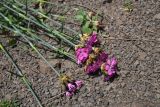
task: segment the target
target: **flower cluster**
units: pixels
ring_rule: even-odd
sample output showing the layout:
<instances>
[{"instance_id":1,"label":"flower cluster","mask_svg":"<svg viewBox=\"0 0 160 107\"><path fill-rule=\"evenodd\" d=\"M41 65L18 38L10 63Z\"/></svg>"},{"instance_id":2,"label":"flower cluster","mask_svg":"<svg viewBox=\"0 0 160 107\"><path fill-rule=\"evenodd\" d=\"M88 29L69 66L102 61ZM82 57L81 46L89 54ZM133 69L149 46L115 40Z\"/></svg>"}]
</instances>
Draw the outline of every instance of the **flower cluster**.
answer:
<instances>
[{"instance_id":1,"label":"flower cluster","mask_svg":"<svg viewBox=\"0 0 160 107\"><path fill-rule=\"evenodd\" d=\"M116 61L115 57L109 58L107 53L101 49L100 48L100 42L97 36L97 34L96 32L92 32L90 35L84 34L81 37L81 45L76 45L75 50L76 57L77 61L77 64L84 64L85 66L85 71L87 74L91 74L95 73L99 71L101 71L105 76L104 80L107 81L111 78L115 76L117 69L117 59Z\"/></svg>"},{"instance_id":2,"label":"flower cluster","mask_svg":"<svg viewBox=\"0 0 160 107\"><path fill-rule=\"evenodd\" d=\"M105 81L109 81L108 80L116 75L117 66L117 62L115 58L115 57L110 58L112 59L107 59L107 61L101 65L101 70L104 74L106 77L104 79Z\"/></svg>"},{"instance_id":3,"label":"flower cluster","mask_svg":"<svg viewBox=\"0 0 160 107\"><path fill-rule=\"evenodd\" d=\"M64 75L63 74L60 78L61 82L65 87L66 90L65 95L69 97L70 97L77 91L81 88L84 83L82 82L84 81L78 80L71 80L68 76Z\"/></svg>"}]
</instances>

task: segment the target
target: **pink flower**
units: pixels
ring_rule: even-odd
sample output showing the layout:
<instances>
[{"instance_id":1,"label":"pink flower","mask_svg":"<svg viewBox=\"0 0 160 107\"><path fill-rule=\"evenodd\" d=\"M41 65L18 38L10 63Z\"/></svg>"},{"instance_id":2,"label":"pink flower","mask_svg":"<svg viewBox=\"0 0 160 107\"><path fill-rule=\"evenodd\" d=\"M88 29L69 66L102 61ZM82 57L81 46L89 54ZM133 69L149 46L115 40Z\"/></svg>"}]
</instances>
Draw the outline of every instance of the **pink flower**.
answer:
<instances>
[{"instance_id":1,"label":"pink flower","mask_svg":"<svg viewBox=\"0 0 160 107\"><path fill-rule=\"evenodd\" d=\"M100 67L101 62L99 61L97 61L93 63L88 65L85 70L86 73L89 74L95 73Z\"/></svg>"},{"instance_id":2,"label":"pink flower","mask_svg":"<svg viewBox=\"0 0 160 107\"><path fill-rule=\"evenodd\" d=\"M70 83L67 84L68 90L68 91L73 92L75 92L76 88L76 86Z\"/></svg>"},{"instance_id":3,"label":"pink flower","mask_svg":"<svg viewBox=\"0 0 160 107\"><path fill-rule=\"evenodd\" d=\"M67 97L70 97L74 94L72 92L66 91L66 93L65 93Z\"/></svg>"},{"instance_id":4,"label":"pink flower","mask_svg":"<svg viewBox=\"0 0 160 107\"><path fill-rule=\"evenodd\" d=\"M108 56L108 54L104 52L101 52L99 56L98 60L104 62L107 60Z\"/></svg>"},{"instance_id":5,"label":"pink flower","mask_svg":"<svg viewBox=\"0 0 160 107\"><path fill-rule=\"evenodd\" d=\"M97 58L97 59L94 63L90 64L87 66L85 71L87 74L91 74L94 73L99 70L103 62L105 62L108 57L108 55L104 52L100 53L100 54Z\"/></svg>"},{"instance_id":6,"label":"pink flower","mask_svg":"<svg viewBox=\"0 0 160 107\"><path fill-rule=\"evenodd\" d=\"M115 74L116 72L117 62L115 58L114 57L112 58L107 60L106 67L105 65L105 70L106 70L108 75L111 76Z\"/></svg>"},{"instance_id":7,"label":"pink flower","mask_svg":"<svg viewBox=\"0 0 160 107\"><path fill-rule=\"evenodd\" d=\"M97 37L97 33L95 32L93 32L90 36L90 37L87 42L86 45L88 46L92 46L99 43L99 41Z\"/></svg>"},{"instance_id":8,"label":"pink flower","mask_svg":"<svg viewBox=\"0 0 160 107\"><path fill-rule=\"evenodd\" d=\"M89 54L91 50L92 49L86 48L78 48L76 51L76 53L77 63L80 64L84 63L88 58Z\"/></svg>"},{"instance_id":9,"label":"pink flower","mask_svg":"<svg viewBox=\"0 0 160 107\"><path fill-rule=\"evenodd\" d=\"M75 83L77 87L77 89L80 89L82 87L83 83L84 82L80 80L76 80L78 81L75 81Z\"/></svg>"},{"instance_id":10,"label":"pink flower","mask_svg":"<svg viewBox=\"0 0 160 107\"><path fill-rule=\"evenodd\" d=\"M109 76L105 77L105 79L103 80L107 81L111 78L115 76L117 69L117 62L115 58L115 57L110 58L112 59L108 59L105 65L105 70L108 75Z\"/></svg>"},{"instance_id":11,"label":"pink flower","mask_svg":"<svg viewBox=\"0 0 160 107\"><path fill-rule=\"evenodd\" d=\"M66 89L65 95L69 97L70 97L78 90L82 87L83 83L83 81L79 80L75 80L77 81L71 81L71 82L67 84Z\"/></svg>"}]
</instances>

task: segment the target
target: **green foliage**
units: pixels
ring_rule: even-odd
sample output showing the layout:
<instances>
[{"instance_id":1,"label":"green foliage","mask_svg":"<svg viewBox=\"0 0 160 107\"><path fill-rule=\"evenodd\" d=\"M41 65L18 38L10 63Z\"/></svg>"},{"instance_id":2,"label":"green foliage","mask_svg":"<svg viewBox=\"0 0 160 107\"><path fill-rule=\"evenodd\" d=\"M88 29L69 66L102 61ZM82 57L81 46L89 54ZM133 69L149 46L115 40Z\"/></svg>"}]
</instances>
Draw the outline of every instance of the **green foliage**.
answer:
<instances>
[{"instance_id":1,"label":"green foliage","mask_svg":"<svg viewBox=\"0 0 160 107\"><path fill-rule=\"evenodd\" d=\"M87 20L87 14L84 12L86 11L80 10L76 13L78 14L74 17L81 22L83 25Z\"/></svg>"},{"instance_id":2,"label":"green foliage","mask_svg":"<svg viewBox=\"0 0 160 107\"><path fill-rule=\"evenodd\" d=\"M85 33L89 34L93 31L92 30L90 27L91 22L90 21L86 21L86 22L82 27L82 32Z\"/></svg>"},{"instance_id":3,"label":"green foliage","mask_svg":"<svg viewBox=\"0 0 160 107\"><path fill-rule=\"evenodd\" d=\"M17 101L12 101L4 100L0 102L0 107L19 107L17 103L15 102Z\"/></svg>"},{"instance_id":4,"label":"green foliage","mask_svg":"<svg viewBox=\"0 0 160 107\"><path fill-rule=\"evenodd\" d=\"M80 21L83 22L84 18L82 15L76 15L75 18Z\"/></svg>"},{"instance_id":5,"label":"green foliage","mask_svg":"<svg viewBox=\"0 0 160 107\"><path fill-rule=\"evenodd\" d=\"M96 26L95 21L99 20L98 19L98 14L91 16L88 15L85 11L81 10L80 9L77 13L77 15L75 17L76 20L80 21L81 25L81 29L83 33L85 33L90 34L93 30L96 31L97 29L97 24Z\"/></svg>"}]
</instances>

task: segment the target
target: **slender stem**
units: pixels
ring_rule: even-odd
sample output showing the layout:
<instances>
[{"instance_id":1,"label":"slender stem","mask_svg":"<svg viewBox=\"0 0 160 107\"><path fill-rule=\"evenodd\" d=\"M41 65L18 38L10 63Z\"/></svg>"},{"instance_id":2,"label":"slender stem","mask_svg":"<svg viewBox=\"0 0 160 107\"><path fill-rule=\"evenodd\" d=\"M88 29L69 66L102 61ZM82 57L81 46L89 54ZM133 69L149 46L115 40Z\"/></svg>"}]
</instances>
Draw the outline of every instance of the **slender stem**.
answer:
<instances>
[{"instance_id":1,"label":"slender stem","mask_svg":"<svg viewBox=\"0 0 160 107\"><path fill-rule=\"evenodd\" d=\"M38 11L32 8L28 8L35 13L39 13L37 14L41 15L49 20L55 24L59 26L63 25L62 24L57 22L58 21L55 21L46 15L41 12ZM64 26L65 29L70 31L74 33L76 35L80 34L79 33L75 31L74 30L69 28L69 27ZM26 9L26 6L18 2L17 1L18 0L14 0L17 2L16 3L20 4L20 5L25 7Z\"/></svg>"},{"instance_id":2,"label":"slender stem","mask_svg":"<svg viewBox=\"0 0 160 107\"><path fill-rule=\"evenodd\" d=\"M23 30L27 31L32 37L28 36L25 36L30 40L36 42L37 42L42 45L44 45L44 46L52 49L56 52L61 54L64 55L69 58L74 62L76 62L75 57L74 59L74 55L68 53L68 52L60 50L47 42L42 39L36 35L31 32L29 32L29 30L23 27L21 27L17 25L14 26L19 27ZM13 32L15 32L15 30L11 28L4 25L1 25L0 23L0 27L1 26ZM20 37L22 36L17 36Z\"/></svg>"},{"instance_id":3,"label":"slender stem","mask_svg":"<svg viewBox=\"0 0 160 107\"><path fill-rule=\"evenodd\" d=\"M8 72L12 75L15 75L17 77L24 77L20 75L11 71L5 71Z\"/></svg>"},{"instance_id":4,"label":"slender stem","mask_svg":"<svg viewBox=\"0 0 160 107\"><path fill-rule=\"evenodd\" d=\"M18 30L12 23L11 20L10 22L8 18L1 13L0 14L0 15L6 19L6 21L9 21L9 24L15 29L15 32L14 33L20 34L29 44L38 54L51 68L54 72L55 70L55 72L59 77L60 75L60 73L55 69L53 67L43 56L36 48L29 39L26 38L26 35L25 35Z\"/></svg>"},{"instance_id":5,"label":"slender stem","mask_svg":"<svg viewBox=\"0 0 160 107\"><path fill-rule=\"evenodd\" d=\"M6 53L7 57L9 57L11 62L12 62L15 67L17 71L18 75L23 76L23 75L20 69L16 63L14 61L12 57L8 52L4 46L3 47L2 43L0 43L0 48Z\"/></svg>"},{"instance_id":6,"label":"slender stem","mask_svg":"<svg viewBox=\"0 0 160 107\"><path fill-rule=\"evenodd\" d=\"M41 22L42 24L39 23L34 20L32 20L19 12L16 11L10 7L5 4L4 4L0 2L3 6L12 11L16 13L21 17L28 21L30 21L35 24L44 29L52 34L53 35L48 35L51 37L55 36L54 35L59 38L64 40L66 42L70 44L68 45L71 45L73 47L76 45L64 37L56 30L50 30L51 28L45 24ZM23 12L20 8L19 11ZM29 16L32 17L33 19L33 16ZM17 7L16 9L18 9Z\"/></svg>"},{"instance_id":7,"label":"slender stem","mask_svg":"<svg viewBox=\"0 0 160 107\"><path fill-rule=\"evenodd\" d=\"M26 31L28 33L34 38L38 40L40 43L48 47L53 49L54 51L59 52L59 53L64 55L68 57L74 61L75 61L74 56L75 55L72 55L64 51L62 51L58 49L52 45L47 42L46 42L42 39L36 35L31 32L30 33L30 29L25 28L21 26L17 26L16 24L16 27L20 27L21 29ZM31 31L35 32L32 30L31 30Z\"/></svg>"},{"instance_id":8,"label":"slender stem","mask_svg":"<svg viewBox=\"0 0 160 107\"><path fill-rule=\"evenodd\" d=\"M40 43L43 43L48 44L46 45L53 49L62 54L64 54L68 57L72 59L74 62L75 60L73 57L75 56L71 55L70 55L65 52L61 51L57 49L54 49L56 48L46 42L45 43L44 41ZM38 39L42 41L42 40L43 39L39 39L41 38L36 36L36 40L38 37ZM48 33L47 34L51 37L52 37L54 36ZM9 22L11 21L7 19L8 23ZM60 32L55 32L58 34ZM63 36L61 37L65 39ZM69 42L71 43L70 40ZM28 31L28 30L27 29L27 31ZM31 32L30 33L31 35ZM32 35L33 37L33 34ZM35 35L34 36L35 38ZM61 35L60 34L60 36L61 36ZM72 43L72 45L73 45L73 44Z\"/></svg>"},{"instance_id":9,"label":"slender stem","mask_svg":"<svg viewBox=\"0 0 160 107\"><path fill-rule=\"evenodd\" d=\"M5 53L10 60L13 64L15 68L16 68L19 73L19 74L26 85L31 92L34 97L38 103L40 107L43 107L38 97L32 88L30 84L31 83L28 83L27 79L26 79L21 70L18 66L14 61L12 57L5 47L1 44L3 43L0 43L0 47Z\"/></svg>"},{"instance_id":10,"label":"slender stem","mask_svg":"<svg viewBox=\"0 0 160 107\"><path fill-rule=\"evenodd\" d=\"M30 84L31 83L28 83L27 79L24 77L22 77L22 79L27 86L29 90L30 90L32 94L36 99L40 107L43 107L38 97L37 96L37 95L33 90Z\"/></svg>"},{"instance_id":11,"label":"slender stem","mask_svg":"<svg viewBox=\"0 0 160 107\"><path fill-rule=\"evenodd\" d=\"M24 36L23 37L30 45L38 54L51 68L54 72L55 70L55 72L59 77L60 75L60 73L54 68L53 67L43 56L32 43L29 39Z\"/></svg>"},{"instance_id":12,"label":"slender stem","mask_svg":"<svg viewBox=\"0 0 160 107\"><path fill-rule=\"evenodd\" d=\"M28 9L35 13L37 14L37 13L42 16L46 18L55 24L59 26L63 25L62 24L57 22L58 21L55 21L43 13L39 11L32 8L30 8ZM79 33L65 26L64 27L65 29L70 31L77 35L79 34ZM26 6L16 0L14 1L19 4L19 5L24 7L27 8ZM12 4L13 7L24 13L23 10ZM68 35L63 34L66 36ZM29 16L30 16L30 15L29 14ZM32 18L33 18L33 17L32 16ZM63 38L62 37L62 39L63 39ZM69 42L69 41L68 40L68 42Z\"/></svg>"}]
</instances>

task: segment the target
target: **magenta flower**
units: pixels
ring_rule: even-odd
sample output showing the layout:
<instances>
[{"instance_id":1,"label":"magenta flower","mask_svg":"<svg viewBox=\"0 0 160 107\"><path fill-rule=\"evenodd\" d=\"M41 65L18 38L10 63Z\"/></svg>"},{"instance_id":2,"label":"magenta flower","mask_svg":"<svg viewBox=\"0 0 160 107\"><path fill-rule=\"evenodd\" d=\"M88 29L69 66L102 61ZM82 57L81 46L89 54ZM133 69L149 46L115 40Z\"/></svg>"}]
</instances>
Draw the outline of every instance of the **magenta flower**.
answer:
<instances>
[{"instance_id":1,"label":"magenta flower","mask_svg":"<svg viewBox=\"0 0 160 107\"><path fill-rule=\"evenodd\" d=\"M106 63L105 69L107 72L109 76L114 75L116 72L117 62L115 58L114 57L112 58L107 60L107 65Z\"/></svg>"},{"instance_id":2,"label":"magenta flower","mask_svg":"<svg viewBox=\"0 0 160 107\"><path fill-rule=\"evenodd\" d=\"M73 92L66 91L66 93L65 93L67 97L71 97L73 94Z\"/></svg>"},{"instance_id":3,"label":"magenta flower","mask_svg":"<svg viewBox=\"0 0 160 107\"><path fill-rule=\"evenodd\" d=\"M83 81L79 80L75 80L77 81L73 81L67 84L66 91L65 93L67 97L71 97L74 93L82 87L83 83Z\"/></svg>"},{"instance_id":4,"label":"magenta flower","mask_svg":"<svg viewBox=\"0 0 160 107\"><path fill-rule=\"evenodd\" d=\"M99 41L97 37L97 33L95 32L93 32L90 36L90 37L87 42L86 45L88 46L92 46L99 43Z\"/></svg>"},{"instance_id":5,"label":"magenta flower","mask_svg":"<svg viewBox=\"0 0 160 107\"><path fill-rule=\"evenodd\" d=\"M109 76L105 77L105 80L108 80L114 76L115 76L117 68L117 59L116 61L115 57L110 58L112 59L107 59L107 61L105 65L105 70L108 75Z\"/></svg>"},{"instance_id":6,"label":"magenta flower","mask_svg":"<svg viewBox=\"0 0 160 107\"><path fill-rule=\"evenodd\" d=\"M84 83L82 82L84 81L78 80L76 81L75 82L75 83L77 87L77 89L80 89Z\"/></svg>"},{"instance_id":7,"label":"magenta flower","mask_svg":"<svg viewBox=\"0 0 160 107\"><path fill-rule=\"evenodd\" d=\"M76 88L76 86L71 83L68 83L67 85L69 93L70 92L75 92Z\"/></svg>"},{"instance_id":8,"label":"magenta flower","mask_svg":"<svg viewBox=\"0 0 160 107\"><path fill-rule=\"evenodd\" d=\"M95 73L100 67L101 61L97 61L93 63L88 65L85 70L86 73L89 74Z\"/></svg>"},{"instance_id":9,"label":"magenta flower","mask_svg":"<svg viewBox=\"0 0 160 107\"><path fill-rule=\"evenodd\" d=\"M105 62L108 57L108 55L104 52L100 53L100 54L97 58L97 59L94 63L90 64L87 66L85 72L88 74L90 74L94 73L100 69L102 63Z\"/></svg>"},{"instance_id":10,"label":"magenta flower","mask_svg":"<svg viewBox=\"0 0 160 107\"><path fill-rule=\"evenodd\" d=\"M88 48L78 48L76 51L76 53L77 63L80 64L84 63L88 58L89 54L91 50Z\"/></svg>"},{"instance_id":11,"label":"magenta flower","mask_svg":"<svg viewBox=\"0 0 160 107\"><path fill-rule=\"evenodd\" d=\"M99 61L105 62L107 60L108 56L108 54L104 52L101 52L98 58Z\"/></svg>"}]
</instances>

